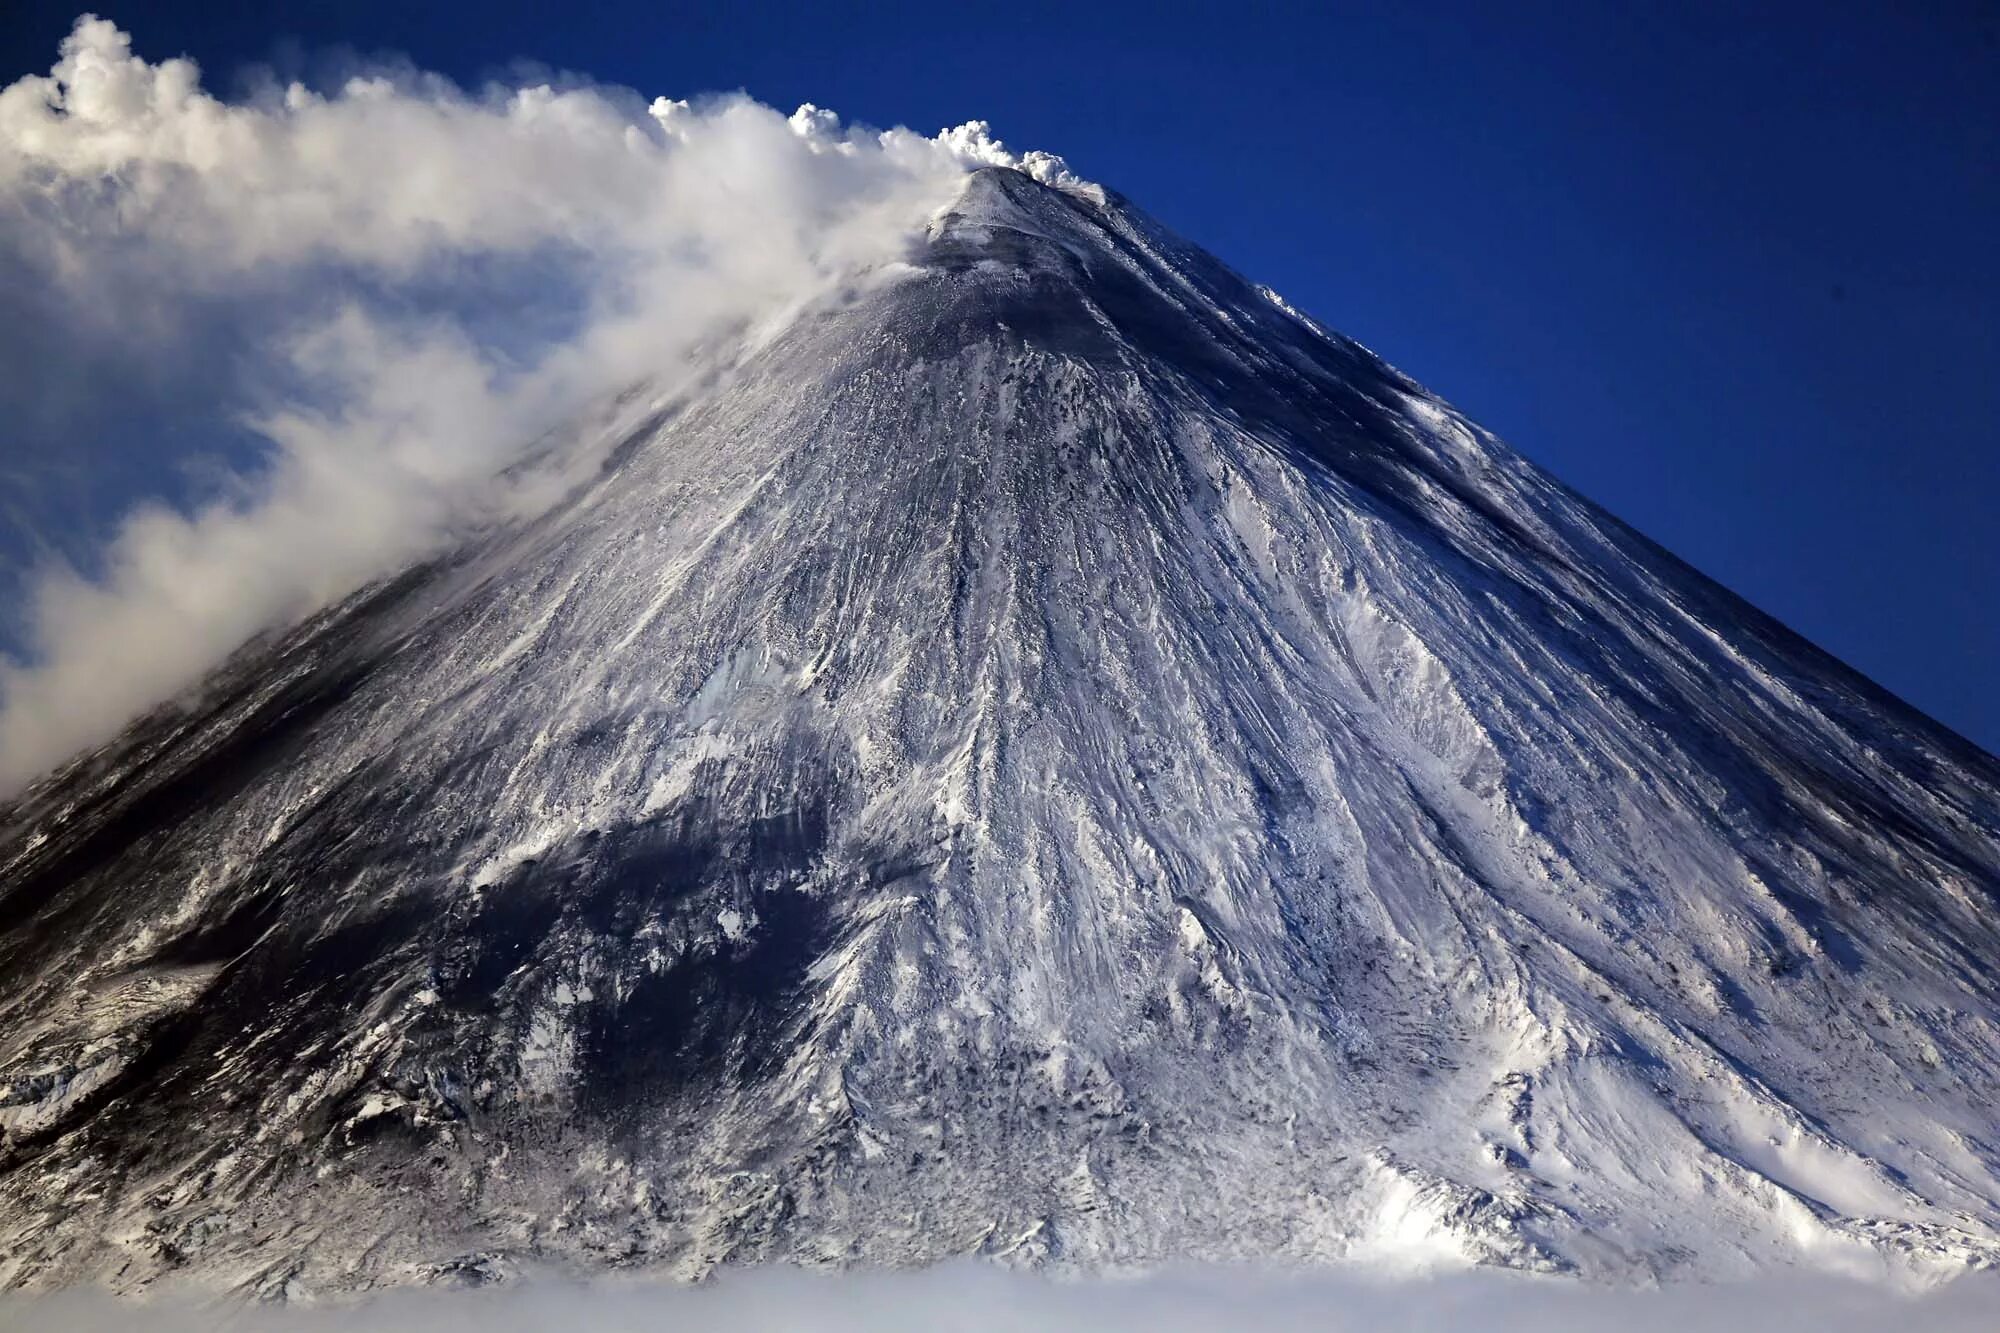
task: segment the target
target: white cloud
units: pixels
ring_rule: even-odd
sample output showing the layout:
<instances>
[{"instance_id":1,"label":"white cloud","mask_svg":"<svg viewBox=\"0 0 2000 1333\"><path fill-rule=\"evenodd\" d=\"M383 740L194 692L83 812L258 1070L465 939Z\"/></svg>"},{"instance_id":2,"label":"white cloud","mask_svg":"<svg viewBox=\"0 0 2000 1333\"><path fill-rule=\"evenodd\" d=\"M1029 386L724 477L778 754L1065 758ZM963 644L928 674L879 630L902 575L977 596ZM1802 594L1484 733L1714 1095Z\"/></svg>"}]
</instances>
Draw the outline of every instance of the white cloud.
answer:
<instances>
[{"instance_id":1,"label":"white cloud","mask_svg":"<svg viewBox=\"0 0 2000 1333\"><path fill-rule=\"evenodd\" d=\"M230 1326L254 1333L520 1333L557 1328L623 1333L662 1329L729 1329L747 1333L937 1333L1040 1333L1051 1330L1205 1333L1237 1328L1324 1333L1599 1333L1680 1333L1697 1328L1755 1328L1761 1333L1873 1333L1884 1328L1922 1329L1927 1333L1983 1333L1991 1327L2000 1287L1989 1275L1968 1277L1920 1297L1835 1279L1788 1276L1735 1285L1680 1285L1652 1291L1612 1290L1490 1272L1397 1282L1335 1272L1285 1277L1213 1272L1119 1280L1055 1281L967 1263L916 1272L819 1276L783 1271L730 1272L697 1288L631 1283L583 1287L533 1283L478 1292L401 1291L356 1306L240 1311ZM132 1327L135 1308L99 1294L75 1293L36 1300L0 1298L0 1321L86 1333ZM191 1333L216 1326L215 1308L169 1300L145 1307L145 1325L162 1333Z\"/></svg>"},{"instance_id":2,"label":"white cloud","mask_svg":"<svg viewBox=\"0 0 2000 1333\"><path fill-rule=\"evenodd\" d=\"M234 309L263 333L215 414L257 430L269 447L259 465L188 512L139 504L87 576L61 564L42 569L27 596L27 660L0 660L0 797L190 685L257 629L303 615L420 553L491 497L487 484L518 449L596 400L641 380L666 381L694 348L720 331L797 307L854 272L893 259L973 166L994 162L1073 182L1058 158L1012 155L978 122L933 137L853 128L810 104L788 116L739 95L692 102L591 86L490 87L474 94L422 73L364 75L326 94L296 84L235 104L206 93L192 61L140 59L115 24L86 15L63 43L53 71L0 89L0 233L18 266L55 295L34 307L65 322L57 361L13 377L70 396L117 393L116 383L77 384L80 345L115 345L129 364L187 365L196 312Z\"/></svg>"}]
</instances>

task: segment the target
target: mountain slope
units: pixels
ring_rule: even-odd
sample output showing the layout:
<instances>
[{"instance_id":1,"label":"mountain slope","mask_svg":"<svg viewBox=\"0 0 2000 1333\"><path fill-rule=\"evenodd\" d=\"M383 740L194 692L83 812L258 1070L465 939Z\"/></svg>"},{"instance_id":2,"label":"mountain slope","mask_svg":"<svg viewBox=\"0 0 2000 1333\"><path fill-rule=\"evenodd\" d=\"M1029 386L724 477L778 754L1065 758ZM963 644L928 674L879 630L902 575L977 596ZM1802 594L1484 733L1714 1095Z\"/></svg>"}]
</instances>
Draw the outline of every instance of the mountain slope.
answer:
<instances>
[{"instance_id":1,"label":"mountain slope","mask_svg":"<svg viewBox=\"0 0 2000 1333\"><path fill-rule=\"evenodd\" d=\"M602 467L561 502L243 652L189 708L164 711L23 798L0 835L0 1282L33 1288L88 1277L135 1289L168 1272L269 1293L492 1275L539 1265L704 1271L723 1261L921 1262L964 1253L1095 1267L1190 1258L1498 1263L1620 1279L1797 1263L1940 1274L2000 1257L1999 766L1579 499L1357 346L1312 324L1108 195L1051 189L999 168L978 173L910 257L660 403L635 395L595 427Z\"/></svg>"}]
</instances>

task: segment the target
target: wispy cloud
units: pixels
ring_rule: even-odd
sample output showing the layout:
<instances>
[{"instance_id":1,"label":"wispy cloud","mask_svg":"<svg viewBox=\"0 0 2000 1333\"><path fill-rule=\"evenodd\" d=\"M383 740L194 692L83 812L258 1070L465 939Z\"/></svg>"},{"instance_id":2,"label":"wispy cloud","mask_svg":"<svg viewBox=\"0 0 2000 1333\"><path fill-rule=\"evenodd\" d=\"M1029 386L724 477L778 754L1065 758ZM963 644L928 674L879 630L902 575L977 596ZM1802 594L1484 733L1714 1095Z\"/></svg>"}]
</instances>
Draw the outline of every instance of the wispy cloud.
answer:
<instances>
[{"instance_id":1,"label":"wispy cloud","mask_svg":"<svg viewBox=\"0 0 2000 1333\"><path fill-rule=\"evenodd\" d=\"M787 115L739 95L686 102L572 81L471 91L411 70L357 76L328 91L273 86L240 103L211 96L189 60L145 61L113 23L86 15L64 42L53 71L0 89L0 265L16 276L0 318L37 324L6 384L25 429L49 431L66 416L25 401L114 399L135 383L177 379L199 387L199 410L258 441L251 466L208 487L194 506L141 503L84 569L51 559L33 578L24 612L25 659L0 661L0 797L188 686L259 628L299 616L405 562L497 503L491 480L522 447L599 398L643 380L663 381L718 333L793 310L854 273L892 260L974 164L1015 162L1049 176L1063 169L1044 154L1017 160L977 122L935 136L847 127L817 107ZM148 421L132 451L176 449L173 422ZM23 455L63 456L62 439L21 439Z\"/></svg>"},{"instance_id":2,"label":"wispy cloud","mask_svg":"<svg viewBox=\"0 0 2000 1333\"><path fill-rule=\"evenodd\" d=\"M222 1326L256 1333L513 1333L568 1328L617 1333L672 1329L729 1329L747 1333L937 1333L1024 1333L1069 1330L1199 1333L1250 1327L1272 1333L1513 1333L1683 1333L1694 1328L1754 1328L1760 1333L1874 1333L1890 1327L1931 1333L1985 1333L2000 1302L2000 1283L1982 1274L1917 1297L1837 1279L1793 1275L1734 1285L1675 1286L1653 1291L1612 1290L1490 1272L1391 1281L1341 1273L1286 1277L1213 1272L1127 1280L1053 1281L967 1263L911 1273L865 1273L831 1277L776 1271L736 1272L700 1286L531 1284L474 1292L400 1291L355 1305L324 1308L220 1307L170 1299L144 1306L145 1326L160 1333L193 1333ZM133 1327L135 1308L98 1293L73 1293L41 1299L0 1299L0 1321L92 1333Z\"/></svg>"}]
</instances>

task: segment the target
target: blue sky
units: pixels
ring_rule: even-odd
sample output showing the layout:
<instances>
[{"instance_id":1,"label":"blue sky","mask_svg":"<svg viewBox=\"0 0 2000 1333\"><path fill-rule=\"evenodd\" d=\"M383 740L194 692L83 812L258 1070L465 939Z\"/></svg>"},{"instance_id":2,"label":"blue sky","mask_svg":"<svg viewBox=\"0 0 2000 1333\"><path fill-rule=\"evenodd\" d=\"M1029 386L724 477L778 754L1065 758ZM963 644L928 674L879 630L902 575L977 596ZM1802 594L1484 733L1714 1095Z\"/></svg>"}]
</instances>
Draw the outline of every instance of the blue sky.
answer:
<instances>
[{"instance_id":1,"label":"blue sky","mask_svg":"<svg viewBox=\"0 0 2000 1333\"><path fill-rule=\"evenodd\" d=\"M472 83L527 57L655 94L741 88L782 107L810 99L853 119L925 129L986 117L1013 147L1053 149L1330 324L1360 338L1611 510L1988 750L2000 750L2000 542L1991 519L2000 479L2000 14L1984 6L1769 5L1747 19L1718 6L1251 6L876 6L848 15L823 6L468 3L149 3L107 11L151 58L192 54L219 91L250 62L309 73L328 48L393 54ZM4 78L47 68L76 6L12 0L0 25ZM137 462L92 483L99 503L160 484L160 471Z\"/></svg>"}]
</instances>

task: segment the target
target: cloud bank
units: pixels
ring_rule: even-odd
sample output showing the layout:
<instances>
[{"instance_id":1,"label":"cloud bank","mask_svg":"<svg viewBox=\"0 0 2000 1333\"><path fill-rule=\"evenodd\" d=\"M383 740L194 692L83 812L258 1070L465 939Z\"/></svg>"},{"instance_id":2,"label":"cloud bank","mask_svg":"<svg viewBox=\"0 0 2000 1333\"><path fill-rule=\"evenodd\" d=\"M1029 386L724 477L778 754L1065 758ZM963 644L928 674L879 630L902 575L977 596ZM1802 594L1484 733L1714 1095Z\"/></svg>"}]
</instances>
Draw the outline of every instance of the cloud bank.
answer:
<instances>
[{"instance_id":1,"label":"cloud bank","mask_svg":"<svg viewBox=\"0 0 2000 1333\"><path fill-rule=\"evenodd\" d=\"M568 79L471 91L412 70L359 75L330 90L268 84L235 102L206 93L192 61L141 59L114 23L81 17L48 76L23 77L0 94L0 320L15 326L0 395L16 435L0 484L22 490L6 507L20 514L37 459L153 476L182 455L212 460L192 495L139 501L86 559L43 555L17 615L22 653L0 660L0 798L190 685L257 630L297 618L432 549L461 526L528 501L493 480L526 445L605 398L639 383L668 384L698 348L734 330L763 326L896 255L974 166L998 162L1058 180L1066 169L1046 153L1015 157L978 121L933 136L856 128L809 104L788 116L741 95L682 101ZM84 415L119 437L108 464L62 433Z\"/></svg>"},{"instance_id":2,"label":"cloud bank","mask_svg":"<svg viewBox=\"0 0 2000 1333\"><path fill-rule=\"evenodd\" d=\"M1325 1333L1600 1333L1684 1333L1691 1329L1755 1328L1761 1333L1876 1333L1885 1328L1923 1329L1927 1333L1984 1333L2000 1303L2000 1284L1989 1275L1969 1276L1927 1295L1911 1296L1837 1279L1790 1277L1733 1285L1618 1291L1488 1272L1399 1281L1335 1274L1283 1277L1206 1273L1128 1280L1057 1282L967 1263L913 1273L864 1273L830 1277L778 1271L732 1272L699 1287L526 1285L478 1292L404 1291L346 1308L230 1309L169 1301L145 1307L145 1324L159 1333L194 1333L220 1327L254 1333L532 1333L565 1327L611 1333L680 1329L729 1329L747 1333L1040 1333L1051 1330L1205 1333L1237 1328ZM135 1308L99 1294L73 1293L64 1296L0 1301L0 1321L90 1333L131 1328Z\"/></svg>"}]
</instances>

